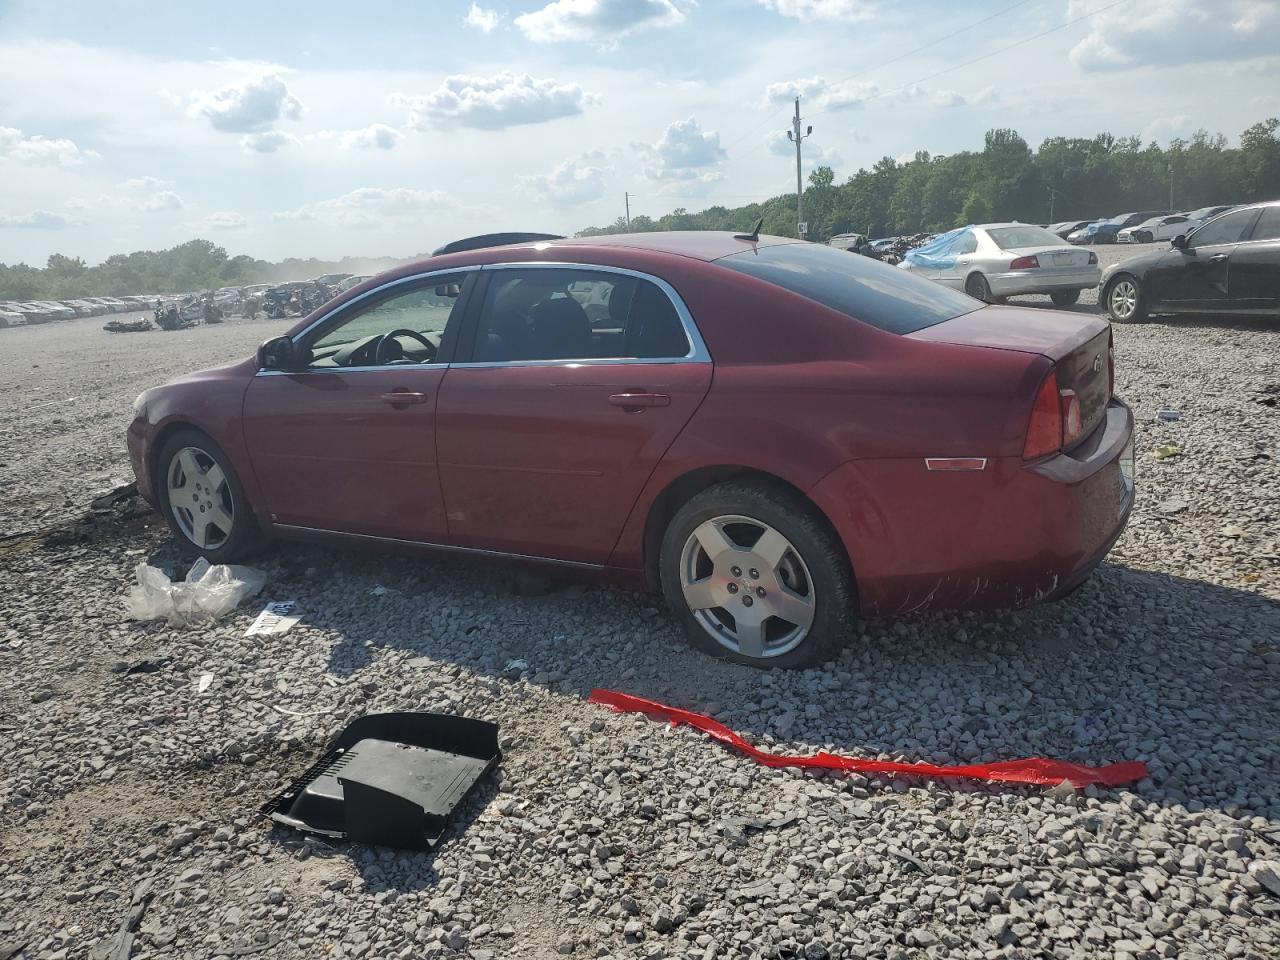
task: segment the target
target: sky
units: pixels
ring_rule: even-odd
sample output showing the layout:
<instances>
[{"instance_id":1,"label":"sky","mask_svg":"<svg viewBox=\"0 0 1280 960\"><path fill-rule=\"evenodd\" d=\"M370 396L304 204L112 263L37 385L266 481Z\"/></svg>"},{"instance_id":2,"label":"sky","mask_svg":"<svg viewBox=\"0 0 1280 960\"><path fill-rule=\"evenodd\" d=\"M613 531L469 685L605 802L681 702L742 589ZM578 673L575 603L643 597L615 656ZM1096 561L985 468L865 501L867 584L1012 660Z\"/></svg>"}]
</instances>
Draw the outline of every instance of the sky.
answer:
<instances>
[{"instance_id":1,"label":"sky","mask_svg":"<svg viewBox=\"0 0 1280 960\"><path fill-rule=\"evenodd\" d=\"M254 257L411 256L460 237L506 229L566 233L616 220L630 193L632 215L740 204L795 190L794 149L786 138L796 94L812 136L804 141L805 167L828 163L840 181L881 158L980 149L986 129L1011 126L1034 146L1048 136L1136 135L1162 143L1204 127L1235 141L1247 126L1280 111L1280 0L494 0L447 0L173 3L136 0L0 0L0 262L41 264L54 251L96 263L113 253L163 248L200 236Z\"/></svg>"}]
</instances>

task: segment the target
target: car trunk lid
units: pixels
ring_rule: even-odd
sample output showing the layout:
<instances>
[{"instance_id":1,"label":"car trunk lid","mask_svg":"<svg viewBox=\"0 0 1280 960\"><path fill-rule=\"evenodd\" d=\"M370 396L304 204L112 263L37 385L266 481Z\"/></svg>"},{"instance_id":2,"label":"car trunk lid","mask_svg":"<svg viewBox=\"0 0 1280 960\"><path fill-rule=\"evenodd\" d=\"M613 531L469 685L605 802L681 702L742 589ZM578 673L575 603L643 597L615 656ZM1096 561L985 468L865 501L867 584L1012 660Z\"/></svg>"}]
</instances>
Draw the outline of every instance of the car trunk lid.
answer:
<instances>
[{"instance_id":1,"label":"car trunk lid","mask_svg":"<svg viewBox=\"0 0 1280 960\"><path fill-rule=\"evenodd\" d=\"M989 306L906 335L913 339L1043 355L1053 362L1059 388L1063 391L1073 391L1079 403L1081 422L1080 439L1086 438L1104 417L1111 394L1111 349L1109 324L1100 317L1031 308Z\"/></svg>"},{"instance_id":2,"label":"car trunk lid","mask_svg":"<svg viewBox=\"0 0 1280 960\"><path fill-rule=\"evenodd\" d=\"M1062 247L1033 247L1006 249L1003 253L1015 260L1025 257L1035 256L1041 269L1047 270L1060 269L1075 269L1089 266L1089 251L1065 243Z\"/></svg>"}]
</instances>

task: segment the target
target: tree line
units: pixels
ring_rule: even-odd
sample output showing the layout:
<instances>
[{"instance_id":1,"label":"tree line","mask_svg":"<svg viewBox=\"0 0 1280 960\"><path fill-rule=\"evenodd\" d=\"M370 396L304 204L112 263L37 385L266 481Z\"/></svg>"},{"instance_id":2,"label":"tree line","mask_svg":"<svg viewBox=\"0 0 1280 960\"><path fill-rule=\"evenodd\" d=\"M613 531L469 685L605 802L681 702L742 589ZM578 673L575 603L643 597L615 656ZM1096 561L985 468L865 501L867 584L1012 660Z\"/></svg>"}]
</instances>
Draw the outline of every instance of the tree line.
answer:
<instances>
[{"instance_id":1,"label":"tree line","mask_svg":"<svg viewBox=\"0 0 1280 960\"><path fill-rule=\"evenodd\" d=\"M1238 146L1229 146L1226 137L1200 130L1189 138L1173 140L1168 147L1142 143L1141 138L1100 134L1091 138L1049 137L1034 151L1014 129L994 129L986 133L982 150L935 156L921 150L907 163L886 157L837 184L831 167L821 166L810 173L803 200L809 239L821 242L841 233L864 233L874 238L940 231L970 223L1010 221L1042 223L1110 217L1123 212L1148 209L1188 210L1210 205L1280 199L1280 119L1269 118L1244 130ZM579 231L578 236L669 230L749 230L763 217L762 233L792 237L796 235L796 194L789 193L740 207L713 206L693 214L682 207L660 218L641 216Z\"/></svg>"},{"instance_id":2,"label":"tree line","mask_svg":"<svg viewBox=\"0 0 1280 960\"><path fill-rule=\"evenodd\" d=\"M165 250L112 255L101 264L90 266L81 258L52 253L42 269L21 263L10 266L0 263L0 301L59 300L90 296L111 296L202 291L224 287L307 279L330 273L373 274L403 261L393 258L347 258L337 261L291 258L275 263L242 255L230 256L224 248L204 239L196 239Z\"/></svg>"}]
</instances>

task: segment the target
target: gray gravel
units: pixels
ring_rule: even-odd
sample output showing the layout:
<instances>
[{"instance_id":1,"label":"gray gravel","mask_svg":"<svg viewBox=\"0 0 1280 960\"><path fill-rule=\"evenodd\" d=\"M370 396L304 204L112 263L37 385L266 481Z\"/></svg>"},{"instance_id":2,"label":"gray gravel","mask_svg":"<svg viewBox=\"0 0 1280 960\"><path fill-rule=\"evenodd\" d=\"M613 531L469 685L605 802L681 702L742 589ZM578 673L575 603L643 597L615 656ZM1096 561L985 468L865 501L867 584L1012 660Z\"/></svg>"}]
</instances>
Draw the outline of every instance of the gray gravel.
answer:
<instances>
[{"instance_id":1,"label":"gray gravel","mask_svg":"<svg viewBox=\"0 0 1280 960\"><path fill-rule=\"evenodd\" d=\"M1280 949L1280 728L1276 714L1280 661L1280 415L1280 332L1280 328L1206 320L1117 327L1120 390L1139 415L1139 495L1132 524L1097 577L1065 602L1029 611L867 623L844 656L821 670L764 674L691 654L654 598L588 585L531 592L500 568L282 545L260 559L269 584L258 602L211 628L129 623L121 602L139 560L183 570L160 521L127 507L94 522L66 525L106 481L128 473L121 436L134 394L171 374L241 356L284 324L237 322L172 334L107 335L94 320L0 332L2 524L9 535L57 524L53 532L0 539L0 947L27 942L25 958L82 958L136 915L134 957L195 958L242 955L289 958L720 957L1274 957ZM452 837L434 856L331 845L267 826L255 808L307 764L349 717L385 709L441 709L499 721L506 752L497 780L471 802ZM1133 788L1066 795L1029 788L832 776L763 769L689 732L584 704L598 684L706 711L768 748L951 762L1047 755L1094 763L1143 758L1153 776ZM297 599L304 620L284 637L246 640L241 634L266 599ZM1157 462L1151 449L1171 441L1181 455ZM1173 424L1152 419L1166 406L1182 411Z\"/></svg>"}]
</instances>

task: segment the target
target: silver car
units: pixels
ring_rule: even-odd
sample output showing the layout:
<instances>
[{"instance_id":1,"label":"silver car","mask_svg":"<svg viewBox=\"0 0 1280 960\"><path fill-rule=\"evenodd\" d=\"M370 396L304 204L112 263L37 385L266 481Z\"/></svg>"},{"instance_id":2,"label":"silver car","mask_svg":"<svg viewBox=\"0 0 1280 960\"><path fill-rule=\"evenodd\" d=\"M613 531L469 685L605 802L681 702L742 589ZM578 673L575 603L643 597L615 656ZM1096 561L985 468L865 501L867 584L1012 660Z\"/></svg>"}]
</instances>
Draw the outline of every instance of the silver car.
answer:
<instances>
[{"instance_id":1,"label":"silver car","mask_svg":"<svg viewBox=\"0 0 1280 960\"><path fill-rule=\"evenodd\" d=\"M1077 301L1082 290L1097 287L1101 277L1096 254L1067 243L1043 227L1016 223L994 223L960 228L940 236L930 243L909 252L899 267L965 292L988 303L1019 295L1048 294L1056 306L1067 307Z\"/></svg>"}]
</instances>

